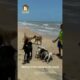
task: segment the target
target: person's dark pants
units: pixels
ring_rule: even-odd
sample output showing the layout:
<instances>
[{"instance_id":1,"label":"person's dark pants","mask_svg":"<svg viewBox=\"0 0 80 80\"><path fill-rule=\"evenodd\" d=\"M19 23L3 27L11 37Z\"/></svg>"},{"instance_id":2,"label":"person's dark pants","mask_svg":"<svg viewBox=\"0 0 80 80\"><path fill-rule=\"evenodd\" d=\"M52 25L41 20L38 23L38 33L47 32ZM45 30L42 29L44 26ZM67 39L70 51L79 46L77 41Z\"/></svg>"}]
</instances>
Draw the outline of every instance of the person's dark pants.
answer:
<instances>
[{"instance_id":1,"label":"person's dark pants","mask_svg":"<svg viewBox=\"0 0 80 80\"><path fill-rule=\"evenodd\" d=\"M59 40L58 43L59 54L57 55L61 56L61 49L63 49L63 46Z\"/></svg>"},{"instance_id":2,"label":"person's dark pants","mask_svg":"<svg viewBox=\"0 0 80 80\"><path fill-rule=\"evenodd\" d=\"M30 52L27 52L27 63L31 62L30 61L31 55L30 57Z\"/></svg>"},{"instance_id":3,"label":"person's dark pants","mask_svg":"<svg viewBox=\"0 0 80 80\"><path fill-rule=\"evenodd\" d=\"M32 50L31 48L30 55L30 60L31 60L33 55L32 54Z\"/></svg>"},{"instance_id":4,"label":"person's dark pants","mask_svg":"<svg viewBox=\"0 0 80 80\"><path fill-rule=\"evenodd\" d=\"M24 62L26 62L26 57L27 55L25 51L24 58Z\"/></svg>"},{"instance_id":5,"label":"person's dark pants","mask_svg":"<svg viewBox=\"0 0 80 80\"><path fill-rule=\"evenodd\" d=\"M24 62L27 62L25 61L29 62L32 58L32 52L28 52L26 53L25 51L24 58Z\"/></svg>"}]
</instances>

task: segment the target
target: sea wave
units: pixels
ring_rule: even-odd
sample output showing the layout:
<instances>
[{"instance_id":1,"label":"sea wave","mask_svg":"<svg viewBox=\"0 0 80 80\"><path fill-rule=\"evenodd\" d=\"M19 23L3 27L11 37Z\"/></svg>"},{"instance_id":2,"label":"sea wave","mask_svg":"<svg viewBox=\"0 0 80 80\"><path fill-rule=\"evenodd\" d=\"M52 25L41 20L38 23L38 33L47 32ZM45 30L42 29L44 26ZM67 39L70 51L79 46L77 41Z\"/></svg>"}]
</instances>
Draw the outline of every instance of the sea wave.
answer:
<instances>
[{"instance_id":1,"label":"sea wave","mask_svg":"<svg viewBox=\"0 0 80 80\"><path fill-rule=\"evenodd\" d=\"M18 24L20 24L24 26L26 25L27 26L39 26L39 25L31 23L23 22L18 22Z\"/></svg>"},{"instance_id":2,"label":"sea wave","mask_svg":"<svg viewBox=\"0 0 80 80\"><path fill-rule=\"evenodd\" d=\"M58 35L59 31L59 28L60 24L46 23L48 24L42 23L38 23L34 22L36 23L24 22L18 22L18 26L25 27L27 27L32 30L32 31L42 35L48 35L53 37L54 35Z\"/></svg>"},{"instance_id":3,"label":"sea wave","mask_svg":"<svg viewBox=\"0 0 80 80\"><path fill-rule=\"evenodd\" d=\"M48 27L50 26L46 27L43 27L48 30L53 30L57 28L52 27Z\"/></svg>"},{"instance_id":4,"label":"sea wave","mask_svg":"<svg viewBox=\"0 0 80 80\"><path fill-rule=\"evenodd\" d=\"M48 26L50 24L43 24L43 26Z\"/></svg>"}]
</instances>

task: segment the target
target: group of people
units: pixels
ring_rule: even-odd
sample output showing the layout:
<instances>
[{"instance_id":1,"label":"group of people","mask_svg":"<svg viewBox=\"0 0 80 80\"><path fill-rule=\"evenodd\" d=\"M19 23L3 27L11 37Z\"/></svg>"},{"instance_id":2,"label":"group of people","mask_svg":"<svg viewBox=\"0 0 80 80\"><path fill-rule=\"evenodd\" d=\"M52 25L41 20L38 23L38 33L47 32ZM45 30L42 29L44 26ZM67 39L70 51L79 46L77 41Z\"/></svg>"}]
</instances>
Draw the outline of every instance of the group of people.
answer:
<instances>
[{"instance_id":1,"label":"group of people","mask_svg":"<svg viewBox=\"0 0 80 80\"><path fill-rule=\"evenodd\" d=\"M25 38L24 43L24 44L23 48L25 53L24 56L24 63L30 63L30 61L32 58L32 53L33 49L31 40L29 38ZM56 43L54 42L58 41L57 47L58 45L59 54L57 54L60 58L62 56L62 52L61 52L63 48L63 24L61 24L60 29L61 29L59 35L56 39L51 42ZM52 57L52 53L50 53L46 50L42 48L38 48L40 49L38 52L38 57L40 57L42 59L49 61ZM41 51L42 51L42 52L41 53ZM43 57L44 57L44 58L43 59Z\"/></svg>"},{"instance_id":2,"label":"group of people","mask_svg":"<svg viewBox=\"0 0 80 80\"><path fill-rule=\"evenodd\" d=\"M9 44L3 40L3 36L0 35L0 79L5 80L10 80L8 79L12 80L16 80L16 62L17 62L15 57L16 53L15 55L16 52L16 48L15 50L12 45L9 43Z\"/></svg>"}]
</instances>

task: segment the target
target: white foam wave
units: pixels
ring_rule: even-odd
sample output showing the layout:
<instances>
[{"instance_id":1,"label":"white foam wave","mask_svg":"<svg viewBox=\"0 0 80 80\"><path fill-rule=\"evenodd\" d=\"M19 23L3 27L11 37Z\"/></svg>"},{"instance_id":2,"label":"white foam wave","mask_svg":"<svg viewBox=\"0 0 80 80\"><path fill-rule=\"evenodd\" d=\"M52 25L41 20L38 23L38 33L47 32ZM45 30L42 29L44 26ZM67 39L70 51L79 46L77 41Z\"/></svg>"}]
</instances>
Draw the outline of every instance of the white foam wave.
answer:
<instances>
[{"instance_id":1,"label":"white foam wave","mask_svg":"<svg viewBox=\"0 0 80 80\"><path fill-rule=\"evenodd\" d=\"M44 24L42 23L43 24L39 23L34 22L36 23L23 22L18 22L18 25L24 27L28 27L29 28L34 32L36 32L43 35L48 35L53 36L58 34L59 30L60 29L56 26L58 25L50 24Z\"/></svg>"},{"instance_id":2,"label":"white foam wave","mask_svg":"<svg viewBox=\"0 0 80 80\"><path fill-rule=\"evenodd\" d=\"M52 27L48 27L50 26L46 27L43 27L48 30L53 30L57 28Z\"/></svg>"},{"instance_id":3,"label":"white foam wave","mask_svg":"<svg viewBox=\"0 0 80 80\"><path fill-rule=\"evenodd\" d=\"M39 26L39 25L31 23L24 22L20 22L18 23L24 26L26 25L29 26Z\"/></svg>"},{"instance_id":4,"label":"white foam wave","mask_svg":"<svg viewBox=\"0 0 80 80\"><path fill-rule=\"evenodd\" d=\"M43 26L48 26L50 24L43 24Z\"/></svg>"}]
</instances>

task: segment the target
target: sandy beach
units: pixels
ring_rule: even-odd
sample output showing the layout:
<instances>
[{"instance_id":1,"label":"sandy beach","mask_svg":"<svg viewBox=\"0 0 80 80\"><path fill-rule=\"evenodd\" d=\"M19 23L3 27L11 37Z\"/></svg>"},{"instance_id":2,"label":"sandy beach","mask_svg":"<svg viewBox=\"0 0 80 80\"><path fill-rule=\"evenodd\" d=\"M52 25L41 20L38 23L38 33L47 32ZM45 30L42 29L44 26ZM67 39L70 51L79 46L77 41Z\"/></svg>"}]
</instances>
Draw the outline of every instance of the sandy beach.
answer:
<instances>
[{"instance_id":1,"label":"sandy beach","mask_svg":"<svg viewBox=\"0 0 80 80\"><path fill-rule=\"evenodd\" d=\"M21 80L62 80L62 59L61 59L56 56L57 52L58 54L57 43L52 43L52 40L55 38L47 36L42 36L42 46L44 46L48 51L53 53L53 60L49 63L47 65L47 63L35 58L35 56L37 49L38 45L34 44L33 45L33 57L31 61L30 60L30 64L24 64L26 65L21 64L23 63L24 53L23 49L22 51L23 43L24 33L26 33L26 36L32 37L36 34L36 35L40 35L34 32L33 33L30 29L26 28L18 28L18 79ZM55 68L49 68L51 69L47 68L34 68L33 67L34 66L38 66L36 67L43 66L50 66ZM32 40L32 43L34 43L34 40ZM27 68L30 67L31 67L33 68Z\"/></svg>"}]
</instances>

